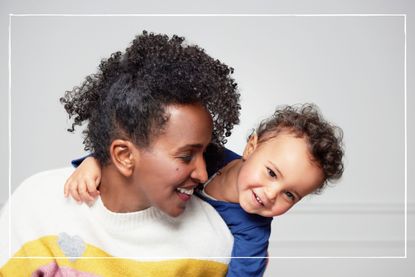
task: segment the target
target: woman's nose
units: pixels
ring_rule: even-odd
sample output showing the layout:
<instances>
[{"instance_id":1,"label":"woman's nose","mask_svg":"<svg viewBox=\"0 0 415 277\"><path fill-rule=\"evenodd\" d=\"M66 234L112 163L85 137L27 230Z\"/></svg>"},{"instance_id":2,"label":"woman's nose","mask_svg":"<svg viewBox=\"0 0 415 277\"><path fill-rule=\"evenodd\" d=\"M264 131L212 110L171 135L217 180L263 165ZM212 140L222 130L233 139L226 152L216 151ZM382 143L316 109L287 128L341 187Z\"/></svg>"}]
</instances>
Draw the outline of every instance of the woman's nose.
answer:
<instances>
[{"instance_id":1,"label":"woman's nose","mask_svg":"<svg viewBox=\"0 0 415 277\"><path fill-rule=\"evenodd\" d=\"M206 164L203 155L200 155L195 162L195 167L191 175L191 178L195 180L195 181L199 183L203 183L207 181L208 179L208 174L206 170Z\"/></svg>"}]
</instances>

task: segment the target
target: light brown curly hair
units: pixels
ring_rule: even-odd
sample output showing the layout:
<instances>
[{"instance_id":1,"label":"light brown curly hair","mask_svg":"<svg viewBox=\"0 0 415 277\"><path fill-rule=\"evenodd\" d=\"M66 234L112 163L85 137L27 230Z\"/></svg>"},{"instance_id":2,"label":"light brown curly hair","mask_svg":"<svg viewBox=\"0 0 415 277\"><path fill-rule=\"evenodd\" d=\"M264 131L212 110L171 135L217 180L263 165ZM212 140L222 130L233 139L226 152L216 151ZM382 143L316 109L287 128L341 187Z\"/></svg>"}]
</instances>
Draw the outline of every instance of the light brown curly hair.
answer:
<instances>
[{"instance_id":1,"label":"light brown curly hair","mask_svg":"<svg viewBox=\"0 0 415 277\"><path fill-rule=\"evenodd\" d=\"M322 184L314 193L320 193L325 187L328 181L338 180L342 175L344 170L343 159L344 154L343 145L343 132L341 128L330 123L323 118L318 107L314 104L304 104L302 105L284 106L277 108L273 115L260 123L256 131L258 138L258 142L260 143L275 137L282 132L288 132L293 134L297 137L306 138L313 161L322 169L324 176Z\"/></svg>"}]
</instances>

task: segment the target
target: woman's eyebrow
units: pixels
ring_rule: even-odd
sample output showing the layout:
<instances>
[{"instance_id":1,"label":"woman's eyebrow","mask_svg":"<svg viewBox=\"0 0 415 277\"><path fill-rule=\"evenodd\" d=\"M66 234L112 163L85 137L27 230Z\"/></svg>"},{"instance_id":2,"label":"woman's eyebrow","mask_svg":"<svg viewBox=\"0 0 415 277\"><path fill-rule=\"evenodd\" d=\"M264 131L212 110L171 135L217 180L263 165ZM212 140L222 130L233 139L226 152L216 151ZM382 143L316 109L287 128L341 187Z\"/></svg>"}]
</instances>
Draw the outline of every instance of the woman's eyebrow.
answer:
<instances>
[{"instance_id":1,"label":"woman's eyebrow","mask_svg":"<svg viewBox=\"0 0 415 277\"><path fill-rule=\"evenodd\" d=\"M178 152L179 151L190 149L200 149L204 147L204 145L202 144L196 143L198 144L187 144L178 148Z\"/></svg>"}]
</instances>

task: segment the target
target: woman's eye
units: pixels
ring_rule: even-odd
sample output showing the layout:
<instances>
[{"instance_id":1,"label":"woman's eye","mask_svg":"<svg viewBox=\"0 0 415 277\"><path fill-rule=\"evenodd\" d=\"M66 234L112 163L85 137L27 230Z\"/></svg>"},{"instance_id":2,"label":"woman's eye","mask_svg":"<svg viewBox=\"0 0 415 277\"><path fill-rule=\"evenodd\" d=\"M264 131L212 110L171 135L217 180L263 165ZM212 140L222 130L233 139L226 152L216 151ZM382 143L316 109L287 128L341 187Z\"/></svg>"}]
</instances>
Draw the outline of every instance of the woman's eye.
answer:
<instances>
[{"instance_id":1,"label":"woman's eye","mask_svg":"<svg viewBox=\"0 0 415 277\"><path fill-rule=\"evenodd\" d=\"M277 176L274 171L269 168L267 168L268 174L269 176L273 178L277 177Z\"/></svg>"},{"instance_id":2,"label":"woman's eye","mask_svg":"<svg viewBox=\"0 0 415 277\"><path fill-rule=\"evenodd\" d=\"M286 195L291 201L295 201L296 198L294 194L288 191L285 192Z\"/></svg>"},{"instance_id":3,"label":"woman's eye","mask_svg":"<svg viewBox=\"0 0 415 277\"><path fill-rule=\"evenodd\" d=\"M190 163L192 161L193 157L193 155L188 154L190 155L185 155L178 157L185 163Z\"/></svg>"}]
</instances>

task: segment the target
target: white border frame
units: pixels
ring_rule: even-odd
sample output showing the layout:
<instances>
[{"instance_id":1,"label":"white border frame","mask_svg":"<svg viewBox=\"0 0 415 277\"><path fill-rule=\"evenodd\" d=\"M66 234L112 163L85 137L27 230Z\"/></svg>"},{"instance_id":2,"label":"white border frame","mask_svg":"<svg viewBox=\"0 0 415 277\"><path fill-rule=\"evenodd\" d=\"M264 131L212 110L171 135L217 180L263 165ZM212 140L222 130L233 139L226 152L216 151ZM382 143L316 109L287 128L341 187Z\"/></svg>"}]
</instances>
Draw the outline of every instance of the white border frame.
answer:
<instances>
[{"instance_id":1,"label":"white border frame","mask_svg":"<svg viewBox=\"0 0 415 277\"><path fill-rule=\"evenodd\" d=\"M407 214L408 210L407 195L407 41L406 22L407 14L156 14L65 14L15 14L9 13L8 69L9 70L8 83L8 92L9 118L8 122L9 140L9 162L8 175L9 199L8 203L9 207L9 258L18 259L29 259L33 258L40 259L49 259L52 257L12 257L11 248L11 156L11 83L11 26L13 17L403 17L404 19L404 152L404 160L405 165L404 172L404 178L405 182L404 187L405 194L404 201L404 256L304 256L274 257L237 257L242 258L254 259L258 258L279 259L407 259ZM73 257L78 259L133 259L135 258L144 260L155 258L137 257ZM157 257L167 259L192 259L196 258L211 259L236 258L236 257L181 257L174 258L170 257ZM72 257L53 257L56 259L67 259Z\"/></svg>"}]
</instances>

